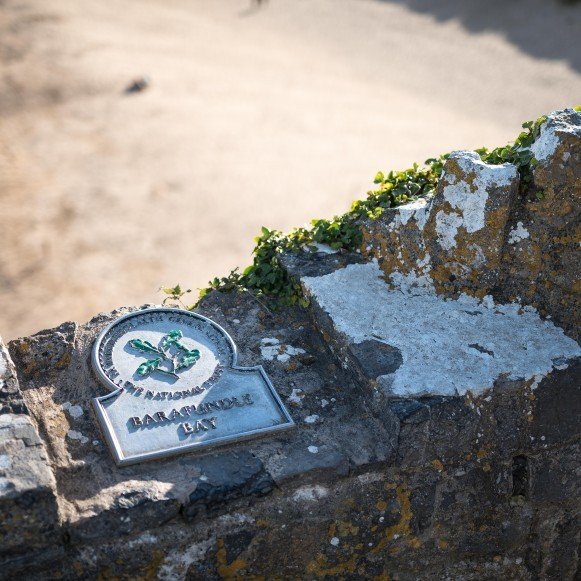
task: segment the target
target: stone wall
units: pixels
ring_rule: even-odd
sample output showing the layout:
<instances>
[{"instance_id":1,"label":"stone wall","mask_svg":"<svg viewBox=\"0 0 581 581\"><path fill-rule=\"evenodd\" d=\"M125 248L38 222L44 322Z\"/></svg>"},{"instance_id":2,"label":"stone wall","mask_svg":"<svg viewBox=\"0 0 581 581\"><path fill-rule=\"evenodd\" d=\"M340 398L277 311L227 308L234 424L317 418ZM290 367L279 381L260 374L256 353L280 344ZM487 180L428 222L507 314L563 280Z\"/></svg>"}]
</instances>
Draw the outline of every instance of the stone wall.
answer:
<instances>
[{"instance_id":1,"label":"stone wall","mask_svg":"<svg viewBox=\"0 0 581 581\"><path fill-rule=\"evenodd\" d=\"M578 246L581 235L579 200L581 193L581 168L580 113L570 109L550 115L532 149L538 162L534 170L534 186L524 195L518 195L520 175L513 165L486 165L475 152L454 152L448 160L435 197L386 212L380 219L367 222L364 228L367 243L364 250L367 256L376 258L391 287L434 287L436 294L456 298L463 293L480 298L489 295L505 303L517 302L533 306L543 316L550 316L570 334L578 339L580 315L580 268ZM534 195L540 188L542 195Z\"/></svg>"},{"instance_id":2,"label":"stone wall","mask_svg":"<svg viewBox=\"0 0 581 581\"><path fill-rule=\"evenodd\" d=\"M0 347L0 578L29 578L260 579L573 579L579 576L579 441L581 412L579 326L579 196L581 192L581 115L568 109L550 116L533 148L539 163L534 172L535 187L545 190L541 199L520 192L518 171L512 165L489 166L472 152L455 152L447 162L435 197L385 212L379 219L363 223L366 243L358 253L299 253L280 258L288 272L302 284L311 306L269 311L247 294L209 293L197 310L226 328L238 346L240 365L263 365L297 425L291 432L231 445L205 455L189 455L119 468L113 462L89 404L92 398L107 393L92 372L90 357L93 340L107 324L131 308L97 316L86 324L68 323Z\"/></svg>"}]
</instances>

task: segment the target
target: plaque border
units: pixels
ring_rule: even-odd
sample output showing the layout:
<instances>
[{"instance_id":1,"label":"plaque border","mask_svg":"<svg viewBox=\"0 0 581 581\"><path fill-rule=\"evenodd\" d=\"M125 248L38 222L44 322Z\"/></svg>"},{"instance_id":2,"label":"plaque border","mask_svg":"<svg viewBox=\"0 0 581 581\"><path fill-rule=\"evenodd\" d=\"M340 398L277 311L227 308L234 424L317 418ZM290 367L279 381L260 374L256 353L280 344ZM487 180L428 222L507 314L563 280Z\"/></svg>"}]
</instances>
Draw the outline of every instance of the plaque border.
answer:
<instances>
[{"instance_id":1,"label":"plaque border","mask_svg":"<svg viewBox=\"0 0 581 581\"><path fill-rule=\"evenodd\" d=\"M182 454L205 450L237 441L243 441L264 435L293 429L296 425L271 382L262 365L243 367L237 365L237 350L235 342L223 327L207 317L181 308L163 307L154 307L134 311L117 318L106 326L96 338L93 345L91 359L93 369L101 383L113 391L108 394L92 398L92 403L110 451L117 466L121 467L147 461L162 459ZM231 348L231 360L228 368L241 372L254 373L258 372L261 376L267 389L274 401L285 421L279 425L265 427L216 438L209 442L193 442L189 444L161 450L125 456L109 418L102 403L123 393L124 388L117 385L107 377L101 367L99 360L99 348L104 338L111 330L115 326L123 321L139 315L158 312L179 313L205 322L210 324L225 337Z\"/></svg>"}]
</instances>

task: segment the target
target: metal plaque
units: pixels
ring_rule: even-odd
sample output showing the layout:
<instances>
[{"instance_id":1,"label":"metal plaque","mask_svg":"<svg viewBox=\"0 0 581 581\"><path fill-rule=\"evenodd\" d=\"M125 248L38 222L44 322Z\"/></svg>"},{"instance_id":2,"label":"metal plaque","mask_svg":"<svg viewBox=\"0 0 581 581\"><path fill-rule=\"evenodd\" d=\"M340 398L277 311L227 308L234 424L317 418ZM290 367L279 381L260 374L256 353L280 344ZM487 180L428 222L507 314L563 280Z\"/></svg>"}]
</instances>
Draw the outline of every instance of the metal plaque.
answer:
<instances>
[{"instance_id":1,"label":"metal plaque","mask_svg":"<svg viewBox=\"0 0 581 581\"><path fill-rule=\"evenodd\" d=\"M113 393L93 399L94 407L116 463L123 465L189 452L291 428L294 423L261 366L244 368L236 366L236 347L227 332L210 319L188 311L172 308L152 308L128 314L111 323L96 339L93 350L93 366L98 376Z\"/></svg>"}]
</instances>

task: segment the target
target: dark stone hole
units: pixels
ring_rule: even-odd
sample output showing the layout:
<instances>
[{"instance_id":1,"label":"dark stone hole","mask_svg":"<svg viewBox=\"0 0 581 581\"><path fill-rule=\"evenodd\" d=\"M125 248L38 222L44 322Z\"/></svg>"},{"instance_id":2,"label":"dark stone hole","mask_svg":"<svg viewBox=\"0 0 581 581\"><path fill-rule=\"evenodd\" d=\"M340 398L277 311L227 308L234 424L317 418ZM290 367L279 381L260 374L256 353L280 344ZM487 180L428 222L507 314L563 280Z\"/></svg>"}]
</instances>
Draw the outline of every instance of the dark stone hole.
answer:
<instances>
[{"instance_id":1,"label":"dark stone hole","mask_svg":"<svg viewBox=\"0 0 581 581\"><path fill-rule=\"evenodd\" d=\"M226 561L231 564L237 558L249 547L256 533L249 531L240 531L240 532L228 535L224 538L224 544L226 551Z\"/></svg>"},{"instance_id":2,"label":"dark stone hole","mask_svg":"<svg viewBox=\"0 0 581 581\"><path fill-rule=\"evenodd\" d=\"M526 499L528 496L528 485L529 477L528 460L526 456L521 455L513 457L512 476L512 497L522 497Z\"/></svg>"},{"instance_id":3,"label":"dark stone hole","mask_svg":"<svg viewBox=\"0 0 581 581\"><path fill-rule=\"evenodd\" d=\"M395 373L402 364L403 360L401 351L395 347L387 344L382 340L371 339L350 346L351 351L357 360L365 377L375 380L380 376Z\"/></svg>"}]
</instances>

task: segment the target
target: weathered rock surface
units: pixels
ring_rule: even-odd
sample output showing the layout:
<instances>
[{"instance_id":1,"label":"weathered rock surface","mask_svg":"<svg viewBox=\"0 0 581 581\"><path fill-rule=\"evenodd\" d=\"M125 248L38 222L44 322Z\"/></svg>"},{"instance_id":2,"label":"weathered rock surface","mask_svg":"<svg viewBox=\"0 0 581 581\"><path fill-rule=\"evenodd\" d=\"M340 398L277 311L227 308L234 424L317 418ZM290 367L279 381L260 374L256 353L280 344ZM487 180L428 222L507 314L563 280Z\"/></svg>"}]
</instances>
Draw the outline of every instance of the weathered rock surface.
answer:
<instances>
[{"instance_id":1,"label":"weathered rock surface","mask_svg":"<svg viewBox=\"0 0 581 581\"><path fill-rule=\"evenodd\" d=\"M225 447L204 455L189 455L119 468L113 463L89 405L91 398L106 393L91 371L90 351L99 330L128 309L98 316L82 326L71 322L9 344L14 369L5 350L0 350L0 536L0 577L163 579L299 578L304 579L576 579L579 574L581 364L575 296L578 277L579 155L579 115L570 110L550 116L536 144L535 188L544 188L544 198L521 197L516 167L484 165L474 153L458 152L449 158L436 195L384 213L378 220L365 223L365 246L359 254L294 254L281 258L287 271L301 283L311 300L309 309L289 308L272 314L246 294L209 294L198 310L224 327L239 347L239 365L263 365L297 425L295 431Z\"/></svg>"},{"instance_id":2,"label":"weathered rock surface","mask_svg":"<svg viewBox=\"0 0 581 581\"><path fill-rule=\"evenodd\" d=\"M581 271L578 245L581 235L581 113L569 109L549 115L541 130L541 135L531 147L539 163L534 169L534 185L527 196L518 196L519 175L515 167L509 164L495 166L484 164L475 152L454 152L447 161L435 196L387 211L378 219L364 223L364 255L376 258L388 284L399 289L433 288L438 295L456 298L463 293L479 298L490 295L504 302L518 302L535 307L542 316L549 315L569 334L579 340L580 316L579 304Z\"/></svg>"},{"instance_id":3,"label":"weathered rock surface","mask_svg":"<svg viewBox=\"0 0 581 581\"><path fill-rule=\"evenodd\" d=\"M518 191L519 177L517 168L509 164L494 166L483 163L476 152L454 152L447 161L436 195L429 201L421 200L387 213L383 219L368 221L365 235L370 245L368 251L377 257L388 281L395 287L433 286L439 294L447 293L452 296L465 292L481 297L489 293L498 283L507 224L511 208Z\"/></svg>"},{"instance_id":4,"label":"weathered rock surface","mask_svg":"<svg viewBox=\"0 0 581 581\"><path fill-rule=\"evenodd\" d=\"M63 551L62 545L54 540L59 533L54 475L49 463L45 448L29 415L20 392L15 370L7 350L0 338L0 515L0 562L5 561L7 570L12 564L17 568L25 566L33 556L40 561L60 555Z\"/></svg>"},{"instance_id":5,"label":"weathered rock surface","mask_svg":"<svg viewBox=\"0 0 581 581\"><path fill-rule=\"evenodd\" d=\"M534 170L535 185L542 190L542 197L522 200L512 210L511 225L503 255L503 274L498 295L505 301L512 301L518 298L524 303L533 305L542 316L549 316L569 334L579 340L581 325L581 262L579 254L579 242L581 238L581 113L569 109L551 115L542 128L540 137L532 148L539 163Z\"/></svg>"},{"instance_id":6,"label":"weathered rock surface","mask_svg":"<svg viewBox=\"0 0 581 581\"><path fill-rule=\"evenodd\" d=\"M568 361L581 355L579 346L550 321L543 321L532 308L519 305L495 304L491 298L483 302L464 294L458 299L444 299L430 289L417 289L410 293L398 289L392 290L384 281L377 263L371 263L352 265L321 277L302 277L302 283L323 314L320 324L336 337L336 343L347 359L344 366L358 365L373 387L387 396L403 397L464 395L469 391L477 395L493 387L495 381L500 375L514 380L538 381L556 367L567 366Z\"/></svg>"},{"instance_id":7,"label":"weathered rock surface","mask_svg":"<svg viewBox=\"0 0 581 581\"><path fill-rule=\"evenodd\" d=\"M49 574L91 575L105 567L110 550L104 550L103 557L88 557L88 544L96 548L113 534L131 539L148 531L165 539L166 532L154 532L171 523L190 531L193 523L251 507L284 487L291 491L310 482L326 483L370 463L387 461L393 454L393 443L379 419L373 417L350 380L345 381L305 312L298 309L272 316L251 299L218 293L208 297L200 311L224 326L233 337L239 349L239 364L244 365L262 363L300 428L282 436L238 444L202 457L185 455L175 459L137 465L119 469L112 462L90 406L91 397L107 393L93 375L90 364L91 343L103 327L126 310L96 317L86 325L64 324L56 329L11 342L10 349L19 369L21 382L27 403L47 444L57 484L60 524L70 564L57 563ZM152 564L150 559L137 565L140 572ZM160 550L173 545L169 535ZM116 565L111 569L120 575L125 570ZM253 522L251 518L241 517L241 524ZM126 571L129 576L133 561L129 560ZM183 540L186 544L194 538L186 535ZM36 573L45 572L44 564Z\"/></svg>"}]
</instances>

